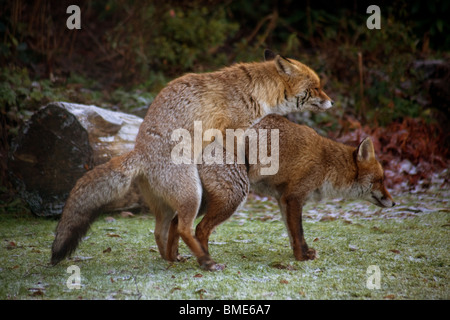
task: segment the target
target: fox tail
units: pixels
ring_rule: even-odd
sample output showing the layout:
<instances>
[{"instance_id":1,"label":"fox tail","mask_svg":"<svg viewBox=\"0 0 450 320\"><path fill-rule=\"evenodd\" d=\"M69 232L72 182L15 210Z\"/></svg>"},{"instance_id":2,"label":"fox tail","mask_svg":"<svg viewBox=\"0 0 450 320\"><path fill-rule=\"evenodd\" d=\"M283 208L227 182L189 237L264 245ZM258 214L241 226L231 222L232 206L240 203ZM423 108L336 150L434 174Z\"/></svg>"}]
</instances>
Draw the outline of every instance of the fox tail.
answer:
<instances>
[{"instance_id":1,"label":"fox tail","mask_svg":"<svg viewBox=\"0 0 450 320\"><path fill-rule=\"evenodd\" d=\"M125 194L129 189L133 180L138 174L138 168L133 165L133 152L113 158L108 162L98 166L87 172L77 182L75 186L70 193L63 210L61 218L57 226L55 239L52 246L51 264L55 265L68 256L76 249L81 239L87 232L91 224L97 216L101 207Z\"/></svg>"}]
</instances>

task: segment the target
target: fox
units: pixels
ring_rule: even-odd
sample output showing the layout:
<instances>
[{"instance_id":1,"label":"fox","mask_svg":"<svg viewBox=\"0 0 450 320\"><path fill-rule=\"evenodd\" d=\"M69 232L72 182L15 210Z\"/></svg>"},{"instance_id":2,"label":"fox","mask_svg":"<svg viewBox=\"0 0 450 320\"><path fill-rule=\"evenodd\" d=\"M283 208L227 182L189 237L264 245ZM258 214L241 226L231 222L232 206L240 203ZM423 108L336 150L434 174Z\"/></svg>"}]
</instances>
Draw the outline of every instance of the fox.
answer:
<instances>
[{"instance_id":1,"label":"fox","mask_svg":"<svg viewBox=\"0 0 450 320\"><path fill-rule=\"evenodd\" d=\"M209 237L216 227L227 220L244 203L249 190L275 198L281 211L281 215L288 232L291 246L295 259L300 261L313 260L317 257L316 250L308 246L305 240L302 222L302 209L306 202L330 198L363 199L382 208L392 207L396 204L384 184L384 174L381 164L377 161L371 137L364 138L356 148L332 140L320 135L312 128L294 123L279 115L272 114L265 117L253 126L253 129L279 130L279 146L278 150L279 164L278 172L271 175L262 175L261 170L264 166L261 162L241 164L199 164L199 172L203 187L203 199L200 211L204 216L196 228L196 236L202 246L204 251L208 253L208 243ZM168 241L172 252L177 252L178 246L176 228L171 227ZM216 270L222 270L224 266L216 263ZM171 225L176 226L177 222L175 218ZM227 198L225 204L219 199ZM267 145L273 143L267 139ZM261 140L267 137L260 135Z\"/></svg>"},{"instance_id":2,"label":"fox","mask_svg":"<svg viewBox=\"0 0 450 320\"><path fill-rule=\"evenodd\" d=\"M171 157L172 150L179 142L172 136L174 129L183 129L192 134L194 130L194 122L200 121L204 130L215 129L223 133L228 129L246 129L268 114L285 114L309 110L315 112L324 111L332 107L333 102L323 90L319 76L310 68L297 60L285 57L265 49L263 62L237 63L214 72L202 73L189 73L171 81L159 93L150 105L138 132L134 149L88 171L78 180L68 196L60 219L56 227L50 263L55 265L74 252L80 241L105 205L125 194L135 180L149 209L155 216L155 238L161 257L169 261L176 261L177 255L168 245L168 233L179 235L204 269L215 269L215 262L202 247L194 232L194 222L201 205L203 190L196 161L201 152L211 141L203 141L200 148L191 148L191 153L194 160L190 163L174 163ZM173 217L177 219L176 230L171 229ZM229 200L221 198L220 202L225 203Z\"/></svg>"}]
</instances>

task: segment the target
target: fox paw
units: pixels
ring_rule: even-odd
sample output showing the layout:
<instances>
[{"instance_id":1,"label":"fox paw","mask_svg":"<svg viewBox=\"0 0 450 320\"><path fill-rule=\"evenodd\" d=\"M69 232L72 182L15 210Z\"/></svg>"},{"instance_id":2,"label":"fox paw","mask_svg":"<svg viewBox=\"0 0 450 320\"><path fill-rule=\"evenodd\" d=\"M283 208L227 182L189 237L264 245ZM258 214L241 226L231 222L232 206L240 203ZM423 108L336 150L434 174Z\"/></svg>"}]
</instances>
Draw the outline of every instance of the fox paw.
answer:
<instances>
[{"instance_id":1,"label":"fox paw","mask_svg":"<svg viewBox=\"0 0 450 320\"><path fill-rule=\"evenodd\" d=\"M319 257L318 256L318 255L315 249L311 248L309 248L306 252L307 259L305 260L313 260Z\"/></svg>"},{"instance_id":2,"label":"fox paw","mask_svg":"<svg viewBox=\"0 0 450 320\"><path fill-rule=\"evenodd\" d=\"M226 265L220 264L215 263L213 260L209 260L207 261L206 261L201 264L201 268L208 271L221 271L225 269Z\"/></svg>"},{"instance_id":3,"label":"fox paw","mask_svg":"<svg viewBox=\"0 0 450 320\"><path fill-rule=\"evenodd\" d=\"M311 248L309 248L305 251L303 251L299 254L295 254L296 260L301 261L313 260L319 257L315 249Z\"/></svg>"}]
</instances>

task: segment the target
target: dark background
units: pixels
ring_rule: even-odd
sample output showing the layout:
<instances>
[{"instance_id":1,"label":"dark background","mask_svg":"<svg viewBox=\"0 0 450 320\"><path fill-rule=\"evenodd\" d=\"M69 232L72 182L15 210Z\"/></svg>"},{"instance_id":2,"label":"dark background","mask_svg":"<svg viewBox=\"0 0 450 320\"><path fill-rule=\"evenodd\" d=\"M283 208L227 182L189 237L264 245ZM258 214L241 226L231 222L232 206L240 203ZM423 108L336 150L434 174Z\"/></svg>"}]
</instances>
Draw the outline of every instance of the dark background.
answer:
<instances>
[{"instance_id":1,"label":"dark background","mask_svg":"<svg viewBox=\"0 0 450 320\"><path fill-rule=\"evenodd\" d=\"M449 52L450 46L450 1L296 1L292 0L224 1L18 1L0 1L0 148L1 210L10 210L15 204L14 193L7 175L7 155L20 126L40 107L51 101L66 101L93 104L142 116L154 97L168 81L187 72L207 72L239 61L261 61L264 47L301 61L313 68L321 77L325 91L336 103L334 109L324 114L313 115L307 114L290 116L291 120L311 125L321 133L344 142L356 144L364 134L372 137L383 165L395 173L398 164L406 160L419 169L413 175L391 175L391 187L406 179L411 186L448 166L450 78ZM66 8L73 3L81 7L81 30L68 30ZM381 30L369 30L366 25L368 5L377 4L381 10Z\"/></svg>"}]
</instances>

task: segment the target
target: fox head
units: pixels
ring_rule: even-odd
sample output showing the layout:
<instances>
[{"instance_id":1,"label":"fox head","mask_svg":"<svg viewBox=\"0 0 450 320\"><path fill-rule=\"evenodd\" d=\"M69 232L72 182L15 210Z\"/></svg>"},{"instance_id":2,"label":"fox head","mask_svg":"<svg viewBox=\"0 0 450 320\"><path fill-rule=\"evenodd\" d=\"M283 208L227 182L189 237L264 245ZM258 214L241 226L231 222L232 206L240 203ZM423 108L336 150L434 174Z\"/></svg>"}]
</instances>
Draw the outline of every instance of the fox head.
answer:
<instances>
[{"instance_id":1,"label":"fox head","mask_svg":"<svg viewBox=\"0 0 450 320\"><path fill-rule=\"evenodd\" d=\"M376 159L373 144L370 138L366 137L359 145L355 152L356 153L357 177L355 182L355 186L358 190L358 198L367 200L376 205L384 208L389 207L393 207L395 203L384 185L384 173L381 164Z\"/></svg>"},{"instance_id":2,"label":"fox head","mask_svg":"<svg viewBox=\"0 0 450 320\"><path fill-rule=\"evenodd\" d=\"M321 83L317 74L307 66L300 62L293 59L288 59L276 54L269 50L265 50L264 55L265 61L273 61L277 71L282 80L285 85L284 90L284 97L283 106L279 106L290 110L303 111L309 110L315 112L321 112L331 108L334 103L321 88Z\"/></svg>"}]
</instances>

